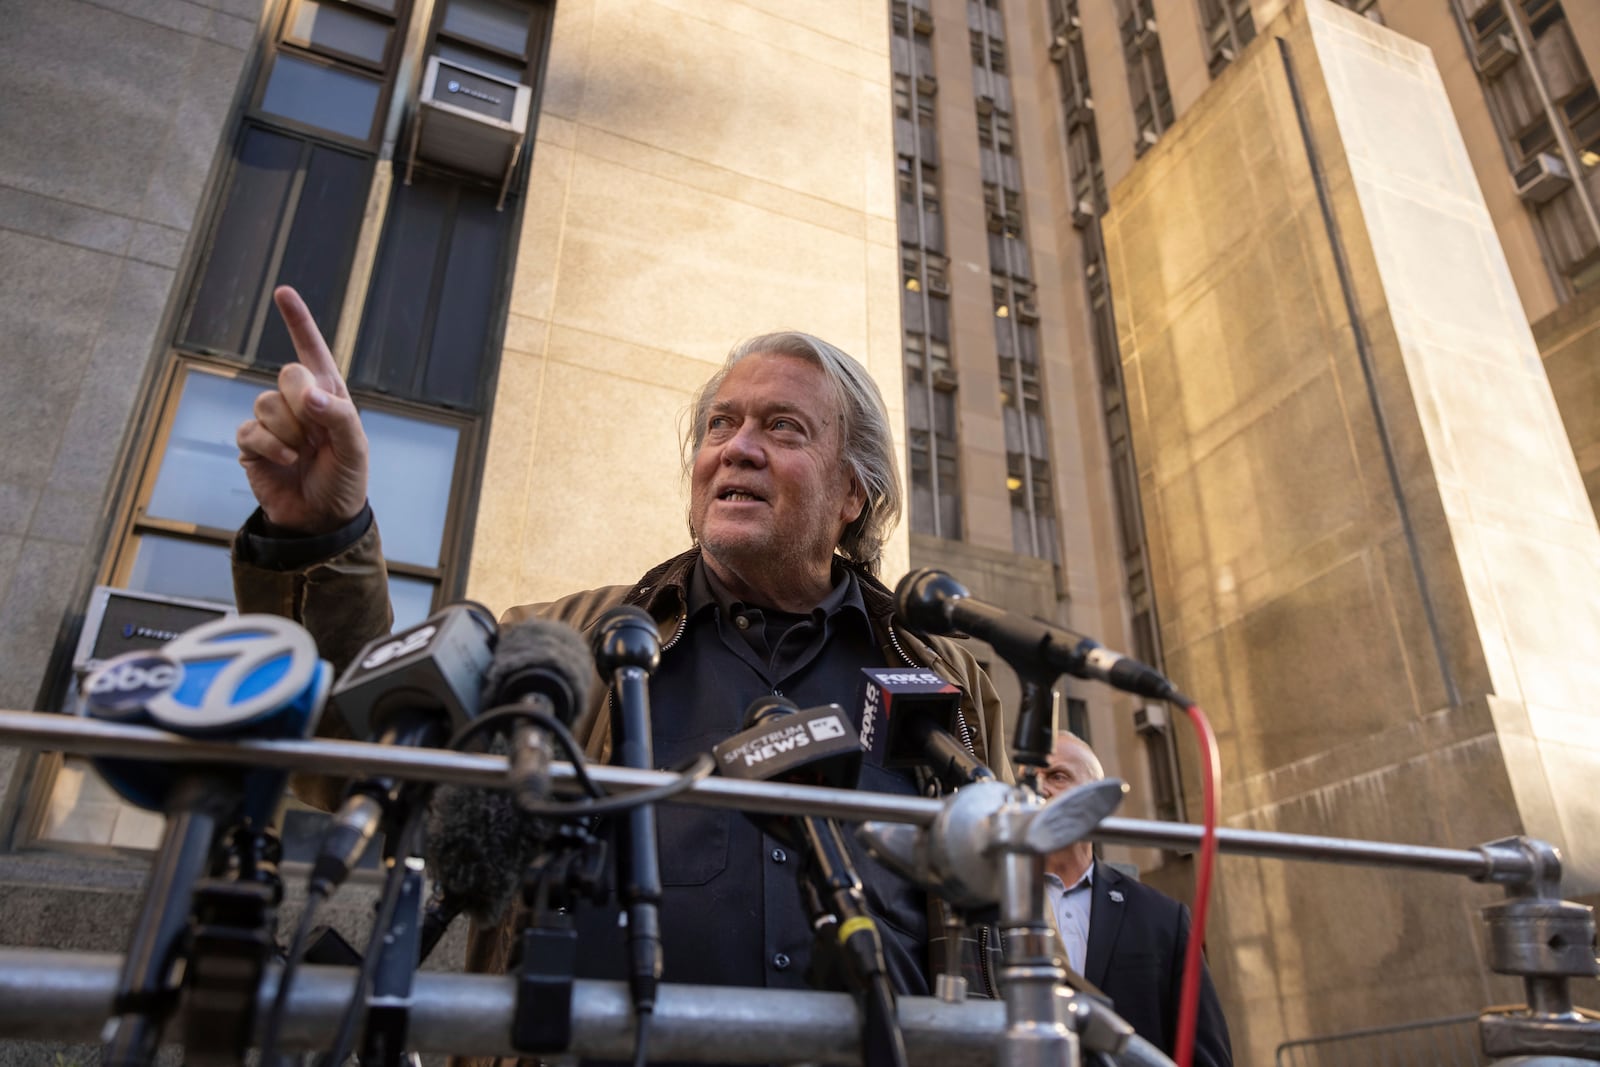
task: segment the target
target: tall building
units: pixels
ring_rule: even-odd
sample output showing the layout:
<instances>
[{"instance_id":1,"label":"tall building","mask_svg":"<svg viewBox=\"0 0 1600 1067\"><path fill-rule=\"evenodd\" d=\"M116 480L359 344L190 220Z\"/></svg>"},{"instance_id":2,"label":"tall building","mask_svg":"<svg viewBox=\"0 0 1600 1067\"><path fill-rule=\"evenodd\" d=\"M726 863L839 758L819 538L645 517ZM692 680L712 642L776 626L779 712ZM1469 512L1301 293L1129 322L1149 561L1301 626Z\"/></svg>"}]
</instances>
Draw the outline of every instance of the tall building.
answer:
<instances>
[{"instance_id":1,"label":"tall building","mask_svg":"<svg viewBox=\"0 0 1600 1067\"><path fill-rule=\"evenodd\" d=\"M912 561L971 576L989 595L1158 662L1211 709L1224 754L1223 819L1237 826L1459 845L1518 832L1550 837L1568 851L1568 891L1591 900L1600 886L1581 828L1592 811L1583 780L1597 765L1592 716L1575 693L1600 642L1588 600L1594 589L1600 295L1594 289L1597 141L1592 74L1600 57L1600 21L1587 5L1548 3L1286 3L1078 0L1015 4L892 6L913 499ZM1487 978L1473 911L1494 894L1441 881L1226 859L1208 947L1244 1062L1266 1062L1281 1040L1464 1012L1519 991ZM1076 721L1133 787L1133 813L1178 818L1199 808L1188 727L1071 680L1063 686ZM1147 879L1185 897L1189 857L1133 852ZM1056 523L1060 540L1039 550L1040 520ZM1564 623L1535 624L1538 602Z\"/></svg>"},{"instance_id":2,"label":"tall building","mask_svg":"<svg viewBox=\"0 0 1600 1067\"><path fill-rule=\"evenodd\" d=\"M1594 516L1581 503L1600 499L1600 10L1571 0L1280 0L989 0L824 4L442 0L7 0L0 30L0 330L8 349L0 402L10 443L0 469L0 707L63 709L95 586L226 603L228 537L251 507L234 459L233 428L291 352L269 296L284 281L306 293L373 435L374 488L401 620L465 595L496 608L632 578L687 542L677 440L687 399L735 339L784 325L815 331L864 360L882 385L904 438L909 512L883 569L891 583L911 565L945 567L982 597L1068 626L1166 668L1211 710L1224 746L1224 818L1235 824L1462 846L1516 831L1552 836L1569 851L1575 896L1600 893L1600 854L1570 833L1593 808L1581 784L1600 762L1578 700L1593 620ZM1457 1012L1516 994L1485 979L1472 909L1493 893L1452 884L1225 858L1208 950L1246 1063L1290 1037ZM106 899L125 912L161 820L118 803L77 759L0 749L0 911L45 943L117 949ZM1180 717L1068 678L1061 713L1133 787L1123 814L1180 819L1198 814L1192 742ZM1189 856L1111 848L1177 896L1189 893ZM1499 346L1428 378L1428 353L1464 347L1457 317ZM1510 518L1521 513L1561 531L1562 556ZM1001 693L1014 707L1018 684L991 655ZM315 817L291 811L291 856Z\"/></svg>"}]
</instances>

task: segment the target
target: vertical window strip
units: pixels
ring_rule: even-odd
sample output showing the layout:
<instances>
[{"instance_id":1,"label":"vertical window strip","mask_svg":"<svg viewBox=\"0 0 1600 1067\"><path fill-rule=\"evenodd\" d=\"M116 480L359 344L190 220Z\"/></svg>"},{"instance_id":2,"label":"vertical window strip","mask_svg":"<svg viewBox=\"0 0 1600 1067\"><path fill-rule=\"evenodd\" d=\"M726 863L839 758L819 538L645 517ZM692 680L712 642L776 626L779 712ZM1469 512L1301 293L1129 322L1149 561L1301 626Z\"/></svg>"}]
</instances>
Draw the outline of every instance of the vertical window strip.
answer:
<instances>
[{"instance_id":1,"label":"vertical window strip","mask_svg":"<svg viewBox=\"0 0 1600 1067\"><path fill-rule=\"evenodd\" d=\"M931 14L925 9L897 0L891 4L892 58L893 65L904 315L903 362L906 390L912 530L953 540L962 537L955 396L958 381L950 358L947 297L949 286L940 201L936 123L937 82L932 65Z\"/></svg>"}]
</instances>

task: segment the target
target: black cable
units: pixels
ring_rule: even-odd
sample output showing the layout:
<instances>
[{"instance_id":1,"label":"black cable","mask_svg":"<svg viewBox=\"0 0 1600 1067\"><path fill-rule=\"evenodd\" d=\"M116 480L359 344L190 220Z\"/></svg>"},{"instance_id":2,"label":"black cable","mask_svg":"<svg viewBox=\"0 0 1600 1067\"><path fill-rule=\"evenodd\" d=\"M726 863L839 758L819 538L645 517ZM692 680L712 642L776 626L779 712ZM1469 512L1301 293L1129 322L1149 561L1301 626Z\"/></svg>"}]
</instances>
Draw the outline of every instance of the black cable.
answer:
<instances>
[{"instance_id":1,"label":"black cable","mask_svg":"<svg viewBox=\"0 0 1600 1067\"><path fill-rule=\"evenodd\" d=\"M446 747L459 751L470 740L503 723L521 721L532 721L551 733L562 746L580 783L592 797L601 798L606 795L589 777L584 756L581 748L563 723L550 713L525 705L512 704L496 707L484 713L457 731Z\"/></svg>"},{"instance_id":2,"label":"black cable","mask_svg":"<svg viewBox=\"0 0 1600 1067\"><path fill-rule=\"evenodd\" d=\"M318 1061L319 1067L340 1067L352 1051L356 1034L366 1014L368 994L374 978L383 944L398 905L407 872L406 862L414 850L423 825L427 806L425 792L409 805L409 813L398 838L372 930L367 943L352 995L344 1010L333 1047L325 1057Z\"/></svg>"},{"instance_id":3,"label":"black cable","mask_svg":"<svg viewBox=\"0 0 1600 1067\"><path fill-rule=\"evenodd\" d=\"M607 794L590 778L582 749L564 725L549 713L524 705L505 705L487 711L458 731L446 747L458 750L469 741L493 727L516 721L531 721L550 731L564 749L579 782L594 800L544 804L520 803L520 809L532 815L562 818L606 815L665 800L689 790L697 782L709 776L715 768L714 758L708 753L700 753L675 781L662 786L619 794Z\"/></svg>"},{"instance_id":4,"label":"black cable","mask_svg":"<svg viewBox=\"0 0 1600 1067\"><path fill-rule=\"evenodd\" d=\"M898 1023L893 986L887 974L874 975L865 999L865 1015L863 1031L863 1062L866 1067L906 1067L908 1061L902 1030Z\"/></svg>"},{"instance_id":5,"label":"black cable","mask_svg":"<svg viewBox=\"0 0 1600 1067\"><path fill-rule=\"evenodd\" d=\"M290 988L299 964L308 948L308 942L313 920L321 905L327 898L326 891L313 888L308 895L288 951L275 996L269 1011L260 1052L260 1063L271 1063L271 1058L275 1053Z\"/></svg>"},{"instance_id":6,"label":"black cable","mask_svg":"<svg viewBox=\"0 0 1600 1067\"><path fill-rule=\"evenodd\" d=\"M573 817L606 815L662 801L688 791L699 781L709 776L716 766L711 753L700 753L689 767L680 773L678 778L663 786L617 794L605 794L600 800L542 804L520 803L519 808L529 814L554 817Z\"/></svg>"},{"instance_id":7,"label":"black cable","mask_svg":"<svg viewBox=\"0 0 1600 1067\"><path fill-rule=\"evenodd\" d=\"M640 1011L636 1010L635 1041L635 1053L633 1061L633 1067L645 1067L648 1061L646 1052L647 1048L649 1027L650 1022L653 1018L653 1012L647 1011Z\"/></svg>"}]
</instances>

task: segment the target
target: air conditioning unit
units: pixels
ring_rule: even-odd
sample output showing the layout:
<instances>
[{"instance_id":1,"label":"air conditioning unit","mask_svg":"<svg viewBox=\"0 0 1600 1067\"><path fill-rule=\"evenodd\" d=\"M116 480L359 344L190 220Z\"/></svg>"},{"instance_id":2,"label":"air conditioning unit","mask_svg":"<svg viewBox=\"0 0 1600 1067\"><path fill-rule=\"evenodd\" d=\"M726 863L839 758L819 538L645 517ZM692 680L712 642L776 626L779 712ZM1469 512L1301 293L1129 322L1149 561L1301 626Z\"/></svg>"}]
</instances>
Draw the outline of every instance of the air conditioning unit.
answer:
<instances>
[{"instance_id":1,"label":"air conditioning unit","mask_svg":"<svg viewBox=\"0 0 1600 1067\"><path fill-rule=\"evenodd\" d=\"M1058 34L1052 38L1049 50L1049 58L1054 62L1060 62L1065 59L1070 42L1067 36L1063 34Z\"/></svg>"},{"instance_id":2,"label":"air conditioning unit","mask_svg":"<svg viewBox=\"0 0 1600 1067\"><path fill-rule=\"evenodd\" d=\"M1080 230L1088 228L1096 218L1093 202L1087 199L1081 199L1074 205L1071 216L1071 220L1074 227Z\"/></svg>"},{"instance_id":3,"label":"air conditioning unit","mask_svg":"<svg viewBox=\"0 0 1600 1067\"><path fill-rule=\"evenodd\" d=\"M954 392L958 386L958 378L956 373L952 368L940 367L933 370L931 376L931 383L933 388L942 392Z\"/></svg>"},{"instance_id":4,"label":"air conditioning unit","mask_svg":"<svg viewBox=\"0 0 1600 1067\"><path fill-rule=\"evenodd\" d=\"M986 220L989 231L993 233L1001 233L1005 227L1006 217L1004 213L997 210L992 209L986 212Z\"/></svg>"},{"instance_id":5,"label":"air conditioning unit","mask_svg":"<svg viewBox=\"0 0 1600 1067\"><path fill-rule=\"evenodd\" d=\"M976 108L978 113L982 115L987 115L992 114L995 108L995 102L993 96L984 94L976 96Z\"/></svg>"},{"instance_id":6,"label":"air conditioning unit","mask_svg":"<svg viewBox=\"0 0 1600 1067\"><path fill-rule=\"evenodd\" d=\"M929 293L948 296L950 292L948 278L942 275L929 275L927 282L927 289Z\"/></svg>"},{"instance_id":7,"label":"air conditioning unit","mask_svg":"<svg viewBox=\"0 0 1600 1067\"><path fill-rule=\"evenodd\" d=\"M125 652L156 649L195 626L234 614L234 608L221 603L142 592L101 585L94 587L90 596L72 663L73 670L81 677L95 669L105 660Z\"/></svg>"},{"instance_id":8,"label":"air conditioning unit","mask_svg":"<svg viewBox=\"0 0 1600 1067\"><path fill-rule=\"evenodd\" d=\"M1514 173L1513 180L1517 195L1525 202L1539 204L1548 202L1565 190L1571 183L1571 178L1563 158L1550 153L1539 153L1534 159Z\"/></svg>"},{"instance_id":9,"label":"air conditioning unit","mask_svg":"<svg viewBox=\"0 0 1600 1067\"><path fill-rule=\"evenodd\" d=\"M1222 46L1217 49L1213 60L1220 65L1225 65L1233 62L1236 58L1236 53L1230 46Z\"/></svg>"},{"instance_id":10,"label":"air conditioning unit","mask_svg":"<svg viewBox=\"0 0 1600 1067\"><path fill-rule=\"evenodd\" d=\"M1146 736L1164 734L1170 727L1170 718L1167 709L1162 704L1144 704L1135 710L1133 719L1136 732Z\"/></svg>"},{"instance_id":11,"label":"air conditioning unit","mask_svg":"<svg viewBox=\"0 0 1600 1067\"><path fill-rule=\"evenodd\" d=\"M936 78L931 75L924 74L918 76L916 84L918 93L924 96L931 96L936 95L938 86Z\"/></svg>"},{"instance_id":12,"label":"air conditioning unit","mask_svg":"<svg viewBox=\"0 0 1600 1067\"><path fill-rule=\"evenodd\" d=\"M913 8L911 13L912 17L912 25L915 32L923 34L932 34L934 27L930 12L917 8Z\"/></svg>"},{"instance_id":13,"label":"air conditioning unit","mask_svg":"<svg viewBox=\"0 0 1600 1067\"><path fill-rule=\"evenodd\" d=\"M1519 51L1516 40L1510 33L1498 33L1490 36L1479 45L1475 54L1477 68L1484 77L1494 77L1511 67L1517 62Z\"/></svg>"},{"instance_id":14,"label":"air conditioning unit","mask_svg":"<svg viewBox=\"0 0 1600 1067\"><path fill-rule=\"evenodd\" d=\"M1069 41L1076 41L1082 36L1081 21L1077 15L1067 17L1063 30L1064 34Z\"/></svg>"},{"instance_id":15,"label":"air conditioning unit","mask_svg":"<svg viewBox=\"0 0 1600 1067\"><path fill-rule=\"evenodd\" d=\"M411 146L404 180L409 184L418 159L480 177L500 180L500 207L526 136L532 95L530 87L433 55L427 65L412 126Z\"/></svg>"},{"instance_id":16,"label":"air conditioning unit","mask_svg":"<svg viewBox=\"0 0 1600 1067\"><path fill-rule=\"evenodd\" d=\"M1134 43L1142 49L1149 49L1155 44L1158 38L1158 29L1156 19L1148 18L1134 31Z\"/></svg>"},{"instance_id":17,"label":"air conditioning unit","mask_svg":"<svg viewBox=\"0 0 1600 1067\"><path fill-rule=\"evenodd\" d=\"M1140 132L1136 147L1141 152L1157 144L1160 138L1159 133L1152 128L1148 127L1143 127Z\"/></svg>"},{"instance_id":18,"label":"air conditioning unit","mask_svg":"<svg viewBox=\"0 0 1600 1067\"><path fill-rule=\"evenodd\" d=\"M1037 323L1039 316L1036 300L1029 298L1019 298L1015 303L1016 314L1019 321L1027 323Z\"/></svg>"}]
</instances>

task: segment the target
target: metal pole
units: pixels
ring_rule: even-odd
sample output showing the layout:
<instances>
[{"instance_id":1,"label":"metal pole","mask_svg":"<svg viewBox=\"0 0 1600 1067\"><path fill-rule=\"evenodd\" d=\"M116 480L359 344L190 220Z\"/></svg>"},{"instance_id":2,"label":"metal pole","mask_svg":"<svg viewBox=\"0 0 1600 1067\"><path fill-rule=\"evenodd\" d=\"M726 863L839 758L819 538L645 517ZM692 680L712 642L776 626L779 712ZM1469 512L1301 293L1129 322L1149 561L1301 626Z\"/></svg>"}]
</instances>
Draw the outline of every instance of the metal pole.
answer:
<instances>
[{"instance_id":1,"label":"metal pole","mask_svg":"<svg viewBox=\"0 0 1600 1067\"><path fill-rule=\"evenodd\" d=\"M343 777L381 773L415 780L502 789L511 785L505 757L426 749L400 749L353 741L203 741L178 737L158 730L46 713L0 711L0 744L171 762L244 764ZM1455 849L1285 833L1221 828L1217 833L1219 851L1232 854L1409 869L1513 884L1531 880L1536 872L1531 856L1510 848ZM804 814L855 822L874 820L929 826L938 816L942 803L931 799L714 777L698 782L672 802L774 814ZM1202 828L1196 825L1108 817L1087 836L1095 841L1184 849L1198 848ZM666 785L677 779L669 773L590 765L589 776L608 791L629 791ZM553 761L550 768L553 785L564 793L576 792L571 764Z\"/></svg>"},{"instance_id":2,"label":"metal pole","mask_svg":"<svg viewBox=\"0 0 1600 1067\"><path fill-rule=\"evenodd\" d=\"M847 994L663 984L649 1035L651 1058L719 1063L859 1063L859 1022L854 1003ZM114 955L0 948L0 1037L39 1041L85 1041L97 1034L109 1014L121 959ZM514 980L508 976L417 973L407 1044L420 1053L516 1057L509 1040L515 1001ZM1003 1003L976 999L953 1005L928 997L901 997L897 1007L911 1062L930 1067L987 1067L994 1064L1004 1022ZM353 987L354 969L306 966L298 970L280 1035L286 1052L327 1048ZM635 1024L626 983L579 981L574 989L572 1052L589 1059L631 1059ZM257 993L257 1020L264 1018L276 989L279 968L273 968Z\"/></svg>"}]
</instances>

